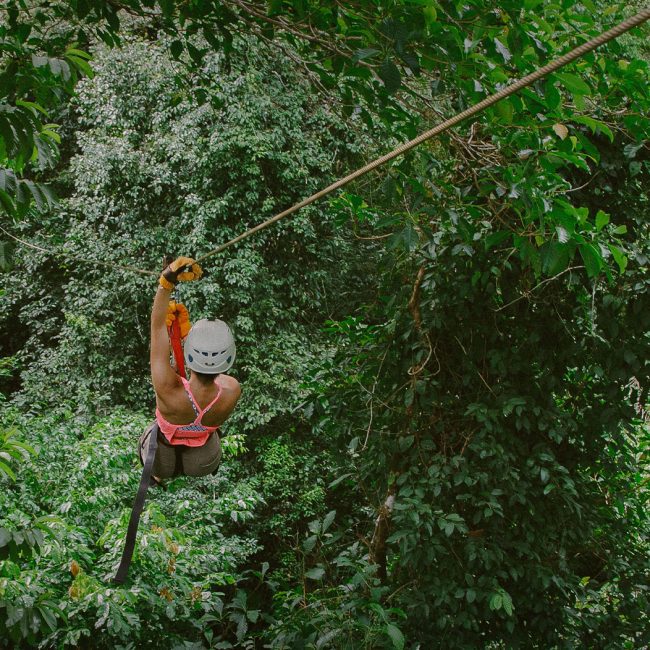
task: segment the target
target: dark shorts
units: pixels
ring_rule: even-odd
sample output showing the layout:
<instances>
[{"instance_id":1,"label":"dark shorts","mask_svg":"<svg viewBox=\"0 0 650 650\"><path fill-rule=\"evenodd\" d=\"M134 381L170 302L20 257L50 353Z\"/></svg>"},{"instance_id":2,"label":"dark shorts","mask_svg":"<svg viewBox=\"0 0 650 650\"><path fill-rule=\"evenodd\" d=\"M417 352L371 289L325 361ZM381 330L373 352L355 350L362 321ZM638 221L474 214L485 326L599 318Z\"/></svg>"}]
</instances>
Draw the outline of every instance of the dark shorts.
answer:
<instances>
[{"instance_id":1,"label":"dark shorts","mask_svg":"<svg viewBox=\"0 0 650 650\"><path fill-rule=\"evenodd\" d=\"M183 445L171 445L159 431L157 449L153 467L152 474L159 478L169 478L182 474L190 476L203 476L216 473L220 463L221 455L221 448L219 436L216 432L212 434L204 445L200 447L190 447ZM139 457L142 465L148 439L155 424L155 420L141 435L138 446Z\"/></svg>"}]
</instances>

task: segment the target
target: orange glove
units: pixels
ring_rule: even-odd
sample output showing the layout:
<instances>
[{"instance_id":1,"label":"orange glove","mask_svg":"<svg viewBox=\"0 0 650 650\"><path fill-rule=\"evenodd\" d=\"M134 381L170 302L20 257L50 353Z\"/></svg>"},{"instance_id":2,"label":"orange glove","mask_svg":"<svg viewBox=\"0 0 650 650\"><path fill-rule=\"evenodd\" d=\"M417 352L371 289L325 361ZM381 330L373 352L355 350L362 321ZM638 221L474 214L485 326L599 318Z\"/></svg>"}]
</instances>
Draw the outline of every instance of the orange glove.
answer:
<instances>
[{"instance_id":1,"label":"orange glove","mask_svg":"<svg viewBox=\"0 0 650 650\"><path fill-rule=\"evenodd\" d=\"M175 319L178 319L180 330L181 338L185 339L191 328L190 316L188 310L182 303L178 303L172 300L169 303L166 318L166 324L168 328L171 327L172 323Z\"/></svg>"},{"instance_id":2,"label":"orange glove","mask_svg":"<svg viewBox=\"0 0 650 650\"><path fill-rule=\"evenodd\" d=\"M180 256L166 268L161 275L159 281L160 285L164 288L171 291L178 281L190 281L198 279L202 276L202 268L192 258ZM185 267L191 267L189 271L184 271Z\"/></svg>"}]
</instances>

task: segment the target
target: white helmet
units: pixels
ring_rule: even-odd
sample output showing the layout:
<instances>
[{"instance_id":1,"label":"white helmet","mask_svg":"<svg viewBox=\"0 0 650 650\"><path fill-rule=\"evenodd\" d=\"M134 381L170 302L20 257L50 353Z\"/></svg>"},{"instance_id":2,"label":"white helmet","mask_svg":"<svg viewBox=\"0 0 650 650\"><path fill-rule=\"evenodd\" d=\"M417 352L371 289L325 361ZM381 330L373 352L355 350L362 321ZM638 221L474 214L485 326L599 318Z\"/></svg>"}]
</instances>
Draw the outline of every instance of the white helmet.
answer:
<instances>
[{"instance_id":1,"label":"white helmet","mask_svg":"<svg viewBox=\"0 0 650 650\"><path fill-rule=\"evenodd\" d=\"M184 354L186 366L193 371L206 374L218 374L223 373L230 369L234 363L236 350L234 338L230 329L224 321L201 319L193 325L184 342Z\"/></svg>"}]
</instances>

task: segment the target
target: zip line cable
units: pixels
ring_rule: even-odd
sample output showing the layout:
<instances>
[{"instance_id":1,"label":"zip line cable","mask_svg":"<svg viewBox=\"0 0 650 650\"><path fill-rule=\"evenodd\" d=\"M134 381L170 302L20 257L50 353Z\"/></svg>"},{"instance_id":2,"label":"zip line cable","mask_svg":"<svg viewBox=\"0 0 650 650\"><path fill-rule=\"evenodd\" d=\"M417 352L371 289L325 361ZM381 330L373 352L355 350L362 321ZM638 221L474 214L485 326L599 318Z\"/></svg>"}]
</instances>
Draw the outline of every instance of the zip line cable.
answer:
<instances>
[{"instance_id":1,"label":"zip line cable","mask_svg":"<svg viewBox=\"0 0 650 650\"><path fill-rule=\"evenodd\" d=\"M559 58L492 95L471 107L418 136L414 139L401 145L389 153L371 162L318 192L223 244L197 259L199 263L221 252L227 248L264 229L362 176L391 160L403 154L425 141L440 134L464 120L476 114L573 61L588 52L602 45L650 19L650 9L645 9L611 29L590 40Z\"/></svg>"},{"instance_id":2,"label":"zip line cable","mask_svg":"<svg viewBox=\"0 0 650 650\"><path fill-rule=\"evenodd\" d=\"M52 251L19 238L0 226L0 231L15 241L25 246L44 253L59 257L66 258L94 265L99 265L111 268L115 268L143 275L158 276L157 272L137 268L126 264L111 262L106 262L99 260L92 260L76 256L71 253L66 253L63 251Z\"/></svg>"},{"instance_id":3,"label":"zip line cable","mask_svg":"<svg viewBox=\"0 0 650 650\"><path fill-rule=\"evenodd\" d=\"M285 218L366 174L380 166L407 152L425 141L446 131L454 126L561 68L587 53L618 37L633 28L639 26L650 19L650 8L643 10L544 66L518 80L467 109L387 153L314 194L210 251L196 260L200 263L216 255L222 251ZM70 257L78 261L136 272L145 275L158 276L156 272L139 269L119 263L88 260L65 253L52 252L53 256ZM43 251L44 249L19 239L2 229L7 234L21 244Z\"/></svg>"}]
</instances>

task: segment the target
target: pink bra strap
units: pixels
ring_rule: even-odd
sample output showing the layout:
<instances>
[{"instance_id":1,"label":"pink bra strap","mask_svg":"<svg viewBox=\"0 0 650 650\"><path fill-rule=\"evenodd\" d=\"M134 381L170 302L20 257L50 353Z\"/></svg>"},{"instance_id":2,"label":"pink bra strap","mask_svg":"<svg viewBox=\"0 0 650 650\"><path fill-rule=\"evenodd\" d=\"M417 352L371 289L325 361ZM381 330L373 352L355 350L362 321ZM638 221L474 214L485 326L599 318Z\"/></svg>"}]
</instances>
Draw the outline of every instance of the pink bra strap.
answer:
<instances>
[{"instance_id":1,"label":"pink bra strap","mask_svg":"<svg viewBox=\"0 0 650 650\"><path fill-rule=\"evenodd\" d=\"M222 393L222 387L217 384L217 381L216 377L214 383L218 388L218 392L216 396L206 407L203 411L201 411L200 417L202 418L205 413L210 410L210 409L219 399Z\"/></svg>"},{"instance_id":2,"label":"pink bra strap","mask_svg":"<svg viewBox=\"0 0 650 650\"><path fill-rule=\"evenodd\" d=\"M190 389L189 381L185 378L181 376L183 384L197 416L194 423L200 423L204 414L218 401L222 393L222 387L217 384L217 378L215 378L214 383L218 388L218 392L215 398L202 410L200 408Z\"/></svg>"},{"instance_id":3,"label":"pink bra strap","mask_svg":"<svg viewBox=\"0 0 650 650\"><path fill-rule=\"evenodd\" d=\"M180 376L182 382L186 393L190 401L196 416L195 421L196 422L200 420L201 414L200 409L192 393L189 385L189 381L184 377Z\"/></svg>"}]
</instances>

